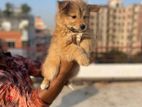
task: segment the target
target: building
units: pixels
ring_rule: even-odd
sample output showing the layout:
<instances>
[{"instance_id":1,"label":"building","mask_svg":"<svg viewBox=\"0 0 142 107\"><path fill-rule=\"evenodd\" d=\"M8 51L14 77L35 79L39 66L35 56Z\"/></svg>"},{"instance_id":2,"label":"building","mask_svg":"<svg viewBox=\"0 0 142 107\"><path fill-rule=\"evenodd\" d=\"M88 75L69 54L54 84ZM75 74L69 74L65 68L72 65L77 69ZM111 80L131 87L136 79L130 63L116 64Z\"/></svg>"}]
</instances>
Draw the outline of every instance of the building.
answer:
<instances>
[{"instance_id":1,"label":"building","mask_svg":"<svg viewBox=\"0 0 142 107\"><path fill-rule=\"evenodd\" d=\"M46 56L48 48L49 48L50 40L51 40L51 36L50 32L47 28L45 23L44 22L41 17L37 16L36 18L35 16L35 21L34 26L35 24L35 29L36 33L34 42L35 46L35 54L36 52L34 59L41 61L43 61L45 56Z\"/></svg>"},{"instance_id":2,"label":"building","mask_svg":"<svg viewBox=\"0 0 142 107\"><path fill-rule=\"evenodd\" d=\"M108 7L106 6L102 6L98 12L97 12L92 9L91 8L90 17L90 28L92 31L94 35L95 47L95 52L106 52L107 32L108 28L107 30L108 20ZM96 6L93 7L96 8Z\"/></svg>"},{"instance_id":3,"label":"building","mask_svg":"<svg viewBox=\"0 0 142 107\"><path fill-rule=\"evenodd\" d=\"M34 21L32 16L27 16L23 17L25 16L12 17L0 16L0 39L3 39L8 42L11 41L12 41L12 43L13 45L14 43L13 48L22 48L26 45L24 44L27 43L32 44L29 42L33 42L31 41L34 35L34 31L35 33L33 23ZM21 45L16 45L16 44L20 44ZM10 46L9 48L11 48ZM19 39L16 39L17 38ZM19 43L20 42L22 43Z\"/></svg>"},{"instance_id":4,"label":"building","mask_svg":"<svg viewBox=\"0 0 142 107\"><path fill-rule=\"evenodd\" d=\"M117 7L121 7L123 4L122 0L108 0L108 3L109 7L116 8Z\"/></svg>"},{"instance_id":5,"label":"building","mask_svg":"<svg viewBox=\"0 0 142 107\"><path fill-rule=\"evenodd\" d=\"M43 30L47 29L46 24L45 24L40 16L36 16L38 17L35 17L35 24L34 22L36 30L42 31Z\"/></svg>"},{"instance_id":6,"label":"building","mask_svg":"<svg viewBox=\"0 0 142 107\"><path fill-rule=\"evenodd\" d=\"M5 31L0 31L0 39L1 39L7 42L8 47L11 48L22 48L22 41L21 36L21 32L15 31L3 32Z\"/></svg>"},{"instance_id":7,"label":"building","mask_svg":"<svg viewBox=\"0 0 142 107\"><path fill-rule=\"evenodd\" d=\"M117 50L121 51L130 55L133 55L141 51L142 43L141 39L142 37L142 23L141 19L142 13L142 7L140 4L136 4L128 6L124 6L122 0L109 0L108 3L109 4L105 6L101 6L101 10L100 8L99 12L95 12L91 11L90 26L93 31L95 39L95 52L100 53L104 53L113 50Z\"/></svg>"},{"instance_id":8,"label":"building","mask_svg":"<svg viewBox=\"0 0 142 107\"><path fill-rule=\"evenodd\" d=\"M35 38L35 32L34 21L34 17L31 15L19 15L21 14L17 15L13 14L12 16L7 16L1 13L0 16L0 39L5 41L6 42L8 46L8 50L9 50L15 54L20 54L18 53L20 49L21 50L23 50L20 53L24 50L25 51L27 52L25 56L29 57L30 54L32 54L34 46L34 41L33 41ZM15 51L15 49L18 50L18 51Z\"/></svg>"}]
</instances>

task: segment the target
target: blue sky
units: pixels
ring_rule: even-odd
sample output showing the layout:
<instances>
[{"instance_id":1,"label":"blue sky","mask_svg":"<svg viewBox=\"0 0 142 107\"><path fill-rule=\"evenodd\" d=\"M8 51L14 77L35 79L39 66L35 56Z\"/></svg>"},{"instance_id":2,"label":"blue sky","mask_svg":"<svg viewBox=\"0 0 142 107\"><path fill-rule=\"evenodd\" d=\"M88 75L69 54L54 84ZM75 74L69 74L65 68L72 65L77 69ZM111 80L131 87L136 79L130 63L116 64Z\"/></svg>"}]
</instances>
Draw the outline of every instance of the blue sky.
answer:
<instances>
[{"instance_id":1,"label":"blue sky","mask_svg":"<svg viewBox=\"0 0 142 107\"><path fill-rule=\"evenodd\" d=\"M3 9L5 4L5 3L9 2L14 4L14 5L18 6L23 3L26 3L32 7L32 13L36 16L41 16L46 23L48 28L51 29L54 27L54 23L56 8L56 1L58 0L0 0L0 9ZM91 4L106 4L108 0L86 0ZM125 4L140 3L140 1L142 1L142 0L128 0L124 0Z\"/></svg>"}]
</instances>

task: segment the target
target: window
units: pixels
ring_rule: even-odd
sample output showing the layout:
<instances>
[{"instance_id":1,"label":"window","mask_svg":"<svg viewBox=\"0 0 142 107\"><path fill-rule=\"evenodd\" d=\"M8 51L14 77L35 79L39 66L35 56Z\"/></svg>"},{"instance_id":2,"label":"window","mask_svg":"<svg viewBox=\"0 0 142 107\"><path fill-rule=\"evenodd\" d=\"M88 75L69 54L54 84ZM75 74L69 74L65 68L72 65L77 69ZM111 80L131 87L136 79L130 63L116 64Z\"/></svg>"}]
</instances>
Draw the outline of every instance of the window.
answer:
<instances>
[{"instance_id":1,"label":"window","mask_svg":"<svg viewBox=\"0 0 142 107\"><path fill-rule=\"evenodd\" d=\"M9 48L15 48L15 42L13 41L8 41L7 44Z\"/></svg>"},{"instance_id":2,"label":"window","mask_svg":"<svg viewBox=\"0 0 142 107\"><path fill-rule=\"evenodd\" d=\"M25 48L29 46L29 42L27 41L22 41L22 45L24 49Z\"/></svg>"},{"instance_id":3,"label":"window","mask_svg":"<svg viewBox=\"0 0 142 107\"><path fill-rule=\"evenodd\" d=\"M94 19L95 17L94 16L90 16L90 19Z\"/></svg>"},{"instance_id":4,"label":"window","mask_svg":"<svg viewBox=\"0 0 142 107\"><path fill-rule=\"evenodd\" d=\"M116 7L119 7L121 5L118 3L117 2Z\"/></svg>"}]
</instances>

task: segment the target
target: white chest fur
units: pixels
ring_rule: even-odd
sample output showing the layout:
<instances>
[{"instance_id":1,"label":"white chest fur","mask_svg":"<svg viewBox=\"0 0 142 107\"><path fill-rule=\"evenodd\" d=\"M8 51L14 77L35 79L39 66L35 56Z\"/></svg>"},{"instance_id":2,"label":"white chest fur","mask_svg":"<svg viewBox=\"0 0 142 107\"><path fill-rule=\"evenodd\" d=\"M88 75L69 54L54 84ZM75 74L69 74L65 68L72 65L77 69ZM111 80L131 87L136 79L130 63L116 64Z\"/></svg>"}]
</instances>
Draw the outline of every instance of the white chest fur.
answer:
<instances>
[{"instance_id":1,"label":"white chest fur","mask_svg":"<svg viewBox=\"0 0 142 107\"><path fill-rule=\"evenodd\" d=\"M84 33L78 33L76 36L76 41L77 45L79 45L81 41L83 34Z\"/></svg>"}]
</instances>

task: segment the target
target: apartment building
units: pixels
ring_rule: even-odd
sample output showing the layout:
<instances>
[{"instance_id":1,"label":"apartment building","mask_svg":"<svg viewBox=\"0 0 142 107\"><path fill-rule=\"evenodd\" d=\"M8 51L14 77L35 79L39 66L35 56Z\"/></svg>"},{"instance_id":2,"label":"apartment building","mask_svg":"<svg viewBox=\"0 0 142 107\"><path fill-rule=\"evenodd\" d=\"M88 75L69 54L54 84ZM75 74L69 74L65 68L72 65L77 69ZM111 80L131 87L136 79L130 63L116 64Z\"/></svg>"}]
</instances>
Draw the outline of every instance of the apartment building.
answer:
<instances>
[{"instance_id":1,"label":"apartment building","mask_svg":"<svg viewBox=\"0 0 142 107\"><path fill-rule=\"evenodd\" d=\"M93 31L95 39L95 51L98 53L102 53L113 50L114 49L121 51L130 55L136 54L137 53L141 51L142 41L141 43L142 33L142 23L141 19L142 13L142 6L138 4L136 4L128 6L124 6L122 0L109 0L108 3L108 5L104 6L100 6L102 7L98 13L92 11L91 13L90 26ZM93 21L93 25L92 23Z\"/></svg>"},{"instance_id":2,"label":"apartment building","mask_svg":"<svg viewBox=\"0 0 142 107\"><path fill-rule=\"evenodd\" d=\"M142 12L141 8L142 6L140 5L131 5L130 7L129 5L126 9L127 14L126 12L127 17L126 15L126 19L125 22L126 20L125 27L126 25L125 32L127 34L125 34L127 38L127 53L133 54L132 55L137 53L141 51L142 42L141 41L142 37L141 33L142 29L141 30L142 26L141 28L142 25L140 17L142 15L141 10Z\"/></svg>"},{"instance_id":3,"label":"apartment building","mask_svg":"<svg viewBox=\"0 0 142 107\"><path fill-rule=\"evenodd\" d=\"M107 32L108 18L108 8L105 6L103 6L100 10L100 11L96 13L97 12L92 12L91 15L91 17L93 17L91 22L92 24L92 26L91 26L93 30L95 41L95 51L98 52L106 52L107 48L106 50L107 38ZM93 19L94 17L94 21ZM95 27L92 27L93 26Z\"/></svg>"}]
</instances>

